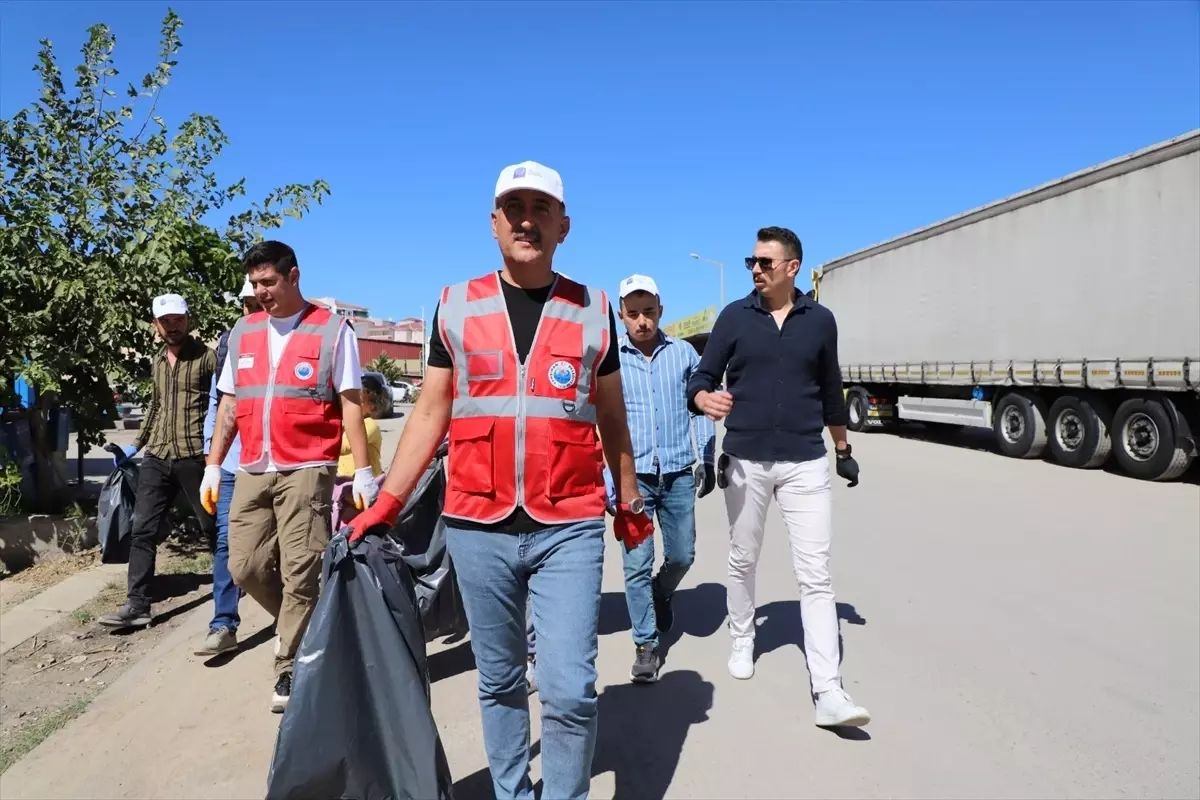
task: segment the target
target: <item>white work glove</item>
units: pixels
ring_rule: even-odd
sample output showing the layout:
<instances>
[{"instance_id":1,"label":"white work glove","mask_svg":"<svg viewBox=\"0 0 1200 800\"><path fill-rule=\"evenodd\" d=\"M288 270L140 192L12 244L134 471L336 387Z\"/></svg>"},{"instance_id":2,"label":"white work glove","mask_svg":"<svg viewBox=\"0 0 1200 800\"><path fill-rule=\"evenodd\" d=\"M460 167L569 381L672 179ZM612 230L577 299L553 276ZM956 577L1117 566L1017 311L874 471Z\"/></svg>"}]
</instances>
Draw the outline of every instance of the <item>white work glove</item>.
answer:
<instances>
[{"instance_id":1,"label":"white work glove","mask_svg":"<svg viewBox=\"0 0 1200 800\"><path fill-rule=\"evenodd\" d=\"M379 487L376 483L372 468L368 466L355 470L352 487L352 493L356 508L361 511L374 503L379 494Z\"/></svg>"},{"instance_id":2,"label":"white work glove","mask_svg":"<svg viewBox=\"0 0 1200 800\"><path fill-rule=\"evenodd\" d=\"M219 465L206 465L200 488L201 504L209 514L215 516L219 496L221 480L221 469Z\"/></svg>"}]
</instances>

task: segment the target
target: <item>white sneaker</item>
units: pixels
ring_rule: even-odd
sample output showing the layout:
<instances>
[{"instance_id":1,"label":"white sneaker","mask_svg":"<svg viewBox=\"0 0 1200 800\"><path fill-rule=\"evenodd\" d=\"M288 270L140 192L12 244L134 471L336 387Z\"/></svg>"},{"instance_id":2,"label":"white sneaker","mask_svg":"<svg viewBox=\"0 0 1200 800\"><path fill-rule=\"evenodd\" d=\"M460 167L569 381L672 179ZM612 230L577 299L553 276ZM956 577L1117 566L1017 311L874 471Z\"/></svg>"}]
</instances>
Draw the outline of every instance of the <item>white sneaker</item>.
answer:
<instances>
[{"instance_id":1,"label":"white sneaker","mask_svg":"<svg viewBox=\"0 0 1200 800\"><path fill-rule=\"evenodd\" d=\"M816 725L820 727L862 727L870 722L870 714L866 709L856 705L847 693L842 688L836 688L822 693L817 697L816 706Z\"/></svg>"},{"instance_id":2,"label":"white sneaker","mask_svg":"<svg viewBox=\"0 0 1200 800\"><path fill-rule=\"evenodd\" d=\"M733 639L731 655L728 664L729 673L735 678L741 680L748 680L754 675L754 639L750 637L739 637Z\"/></svg>"}]
</instances>

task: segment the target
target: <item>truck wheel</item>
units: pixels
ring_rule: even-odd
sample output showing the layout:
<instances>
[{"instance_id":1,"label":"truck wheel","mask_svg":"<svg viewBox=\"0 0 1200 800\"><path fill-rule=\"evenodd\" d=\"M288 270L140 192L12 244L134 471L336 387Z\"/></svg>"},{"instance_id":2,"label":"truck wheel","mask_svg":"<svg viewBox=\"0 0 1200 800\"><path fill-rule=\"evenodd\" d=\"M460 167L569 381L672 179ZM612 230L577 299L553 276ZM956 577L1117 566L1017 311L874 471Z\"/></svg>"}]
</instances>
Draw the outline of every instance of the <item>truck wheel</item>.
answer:
<instances>
[{"instance_id":1,"label":"truck wheel","mask_svg":"<svg viewBox=\"0 0 1200 800\"><path fill-rule=\"evenodd\" d=\"M1112 415L1106 404L1099 398L1064 395L1053 403L1048 414L1050 432L1048 445L1052 456L1056 462L1068 467L1089 469L1101 467L1109 458L1112 447L1110 433Z\"/></svg>"},{"instance_id":2,"label":"truck wheel","mask_svg":"<svg viewBox=\"0 0 1200 800\"><path fill-rule=\"evenodd\" d=\"M1041 455L1047 443L1046 410L1044 402L1037 396L1018 391L1004 395L994 410L993 423L995 437L999 448L1005 455L1016 458L1036 458Z\"/></svg>"},{"instance_id":3,"label":"truck wheel","mask_svg":"<svg viewBox=\"0 0 1200 800\"><path fill-rule=\"evenodd\" d=\"M869 395L866 389L860 386L854 386L848 391L846 400L849 418L848 429L852 432L860 432L866 428L869 408Z\"/></svg>"},{"instance_id":4,"label":"truck wheel","mask_svg":"<svg viewBox=\"0 0 1200 800\"><path fill-rule=\"evenodd\" d=\"M1190 437L1191 433L1186 421L1165 398L1149 397L1134 397L1121 404L1113 418L1113 436L1116 461L1126 473L1138 479L1157 481L1173 480L1186 472L1191 463L1194 453L1177 446L1176 441L1181 437Z\"/></svg>"}]
</instances>

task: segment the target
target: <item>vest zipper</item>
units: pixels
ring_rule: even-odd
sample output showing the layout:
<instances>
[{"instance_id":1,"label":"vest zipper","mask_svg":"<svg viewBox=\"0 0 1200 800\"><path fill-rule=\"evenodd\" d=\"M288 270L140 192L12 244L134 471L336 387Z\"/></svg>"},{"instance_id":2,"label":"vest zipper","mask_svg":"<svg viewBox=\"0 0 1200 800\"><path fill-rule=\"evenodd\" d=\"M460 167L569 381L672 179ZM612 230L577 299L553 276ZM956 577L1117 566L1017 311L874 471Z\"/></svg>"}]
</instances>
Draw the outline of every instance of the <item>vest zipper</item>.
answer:
<instances>
[{"instance_id":1,"label":"vest zipper","mask_svg":"<svg viewBox=\"0 0 1200 800\"><path fill-rule=\"evenodd\" d=\"M524 409L526 365L520 362L518 369L518 403L516 433L517 448L515 448L516 492L518 505L524 508L524 478L522 466L524 450L525 408Z\"/></svg>"}]
</instances>

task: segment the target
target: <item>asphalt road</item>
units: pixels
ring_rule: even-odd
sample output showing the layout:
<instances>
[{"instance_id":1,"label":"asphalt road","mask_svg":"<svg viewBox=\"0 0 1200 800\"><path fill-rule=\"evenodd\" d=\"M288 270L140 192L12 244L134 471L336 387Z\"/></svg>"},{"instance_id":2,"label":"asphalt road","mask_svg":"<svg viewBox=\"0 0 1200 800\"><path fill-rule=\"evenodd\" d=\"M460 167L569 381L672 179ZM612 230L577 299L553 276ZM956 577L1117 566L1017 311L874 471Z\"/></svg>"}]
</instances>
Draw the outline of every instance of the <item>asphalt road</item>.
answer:
<instances>
[{"instance_id":1,"label":"asphalt road","mask_svg":"<svg viewBox=\"0 0 1200 800\"><path fill-rule=\"evenodd\" d=\"M798 600L781 519L772 511L758 574L758 672L748 683L729 678L724 583L728 531L720 492L698 502L698 559L677 597L676 628L659 686L633 686L626 681L633 654L617 547L608 547L601 627L601 734L595 765L597 793L653 797L1200 797L1200 488L1195 483L1148 484L1105 472L1072 471L1047 463L1010 460L986 450L986 439L970 433L935 442L884 434L857 435L852 441L864 475L855 489L835 481L833 574L842 624L845 687L875 718L860 734L838 734L813 726ZM469 651L466 643L434 657L448 673L435 685L435 708L460 785L471 796L488 796Z\"/></svg>"},{"instance_id":2,"label":"asphalt road","mask_svg":"<svg viewBox=\"0 0 1200 800\"><path fill-rule=\"evenodd\" d=\"M676 625L659 685L635 686L627 681L633 650L623 595L619 547L607 547L599 656L600 724L592 797L701 798L895 798L1200 797L1200 487L1196 482L1147 484L1109 473L1070 471L1047 463L1014 461L975 448L982 440L971 435L940 444L885 434L852 438L863 472L858 488L835 483L833 572L843 639L845 686L875 717L864 731L840 734L814 727L798 603L781 520L772 512L758 575L758 660L755 678L744 683L728 677L724 587L727 533L720 493L699 501L697 561L677 597ZM247 600L243 615L247 649L218 668L190 652L211 611L201 607L149 657L113 684L89 710L3 775L4 797L262 797L278 719L266 712L271 657L266 616ZM431 645L434 710L461 800L490 797L469 642ZM384 461L389 460L403 419L385 421Z\"/></svg>"}]
</instances>

